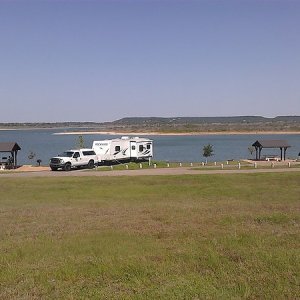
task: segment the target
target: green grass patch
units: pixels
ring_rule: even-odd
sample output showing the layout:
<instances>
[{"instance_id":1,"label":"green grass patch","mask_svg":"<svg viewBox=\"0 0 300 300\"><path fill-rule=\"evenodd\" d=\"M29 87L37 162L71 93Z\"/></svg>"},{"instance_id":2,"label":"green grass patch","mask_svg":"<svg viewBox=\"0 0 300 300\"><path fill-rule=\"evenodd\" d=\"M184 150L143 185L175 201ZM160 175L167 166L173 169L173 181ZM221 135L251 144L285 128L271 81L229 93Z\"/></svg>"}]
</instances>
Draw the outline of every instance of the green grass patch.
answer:
<instances>
[{"instance_id":1,"label":"green grass patch","mask_svg":"<svg viewBox=\"0 0 300 300\"><path fill-rule=\"evenodd\" d=\"M176 176L51 178L1 178L0 219L0 299L38 299L42 298L77 299L258 299L296 299L300 293L299 281L300 267L300 220L299 215L300 173L290 173Z\"/></svg>"},{"instance_id":2,"label":"green grass patch","mask_svg":"<svg viewBox=\"0 0 300 300\"><path fill-rule=\"evenodd\" d=\"M222 163L225 169L228 168L232 169L238 168L239 161L209 162L207 164L200 162L190 162L192 163L184 162L178 162L156 161L151 161L151 163L147 162L133 162L117 164L110 166L101 166L96 169L99 171L124 170L135 170L142 169L165 168L170 168L191 167L195 169L195 170L200 169L220 169ZM241 167L251 167L251 164L247 162L241 162Z\"/></svg>"}]
</instances>

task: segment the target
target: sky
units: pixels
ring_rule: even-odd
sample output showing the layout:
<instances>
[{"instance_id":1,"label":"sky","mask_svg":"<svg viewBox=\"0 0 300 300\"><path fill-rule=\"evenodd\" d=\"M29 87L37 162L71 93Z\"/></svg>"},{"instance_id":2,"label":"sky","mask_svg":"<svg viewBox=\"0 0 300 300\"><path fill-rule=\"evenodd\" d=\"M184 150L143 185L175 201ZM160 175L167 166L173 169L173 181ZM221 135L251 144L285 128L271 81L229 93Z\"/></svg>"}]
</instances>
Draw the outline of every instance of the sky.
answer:
<instances>
[{"instance_id":1,"label":"sky","mask_svg":"<svg viewBox=\"0 0 300 300\"><path fill-rule=\"evenodd\" d=\"M183 0L121 0L117 1L67 0L0 0L0 122L48 122L81 121L106 122L126 117L145 117L149 116L164 117L197 117L255 115L269 117L281 115L300 115L300 1L284 0Z\"/></svg>"}]
</instances>

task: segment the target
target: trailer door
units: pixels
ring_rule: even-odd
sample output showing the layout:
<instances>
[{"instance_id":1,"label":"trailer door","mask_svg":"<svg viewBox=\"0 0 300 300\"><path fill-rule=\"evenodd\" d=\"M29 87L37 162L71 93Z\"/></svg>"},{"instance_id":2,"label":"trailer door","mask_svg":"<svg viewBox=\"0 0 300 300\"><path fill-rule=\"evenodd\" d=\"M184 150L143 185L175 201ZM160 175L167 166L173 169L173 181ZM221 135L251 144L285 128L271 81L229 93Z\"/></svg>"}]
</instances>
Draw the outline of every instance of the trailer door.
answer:
<instances>
[{"instance_id":1,"label":"trailer door","mask_svg":"<svg viewBox=\"0 0 300 300\"><path fill-rule=\"evenodd\" d=\"M131 141L130 144L130 157L134 159L138 158L137 157L137 151L138 151L137 147L137 143L135 141Z\"/></svg>"}]
</instances>

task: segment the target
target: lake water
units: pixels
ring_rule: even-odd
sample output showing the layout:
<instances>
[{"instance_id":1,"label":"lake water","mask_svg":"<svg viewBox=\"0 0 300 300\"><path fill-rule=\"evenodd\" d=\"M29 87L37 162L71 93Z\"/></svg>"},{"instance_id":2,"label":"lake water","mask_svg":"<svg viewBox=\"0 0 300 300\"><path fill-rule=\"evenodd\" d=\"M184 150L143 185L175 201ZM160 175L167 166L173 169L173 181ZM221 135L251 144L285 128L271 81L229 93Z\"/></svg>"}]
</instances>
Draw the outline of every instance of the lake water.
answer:
<instances>
[{"instance_id":1,"label":"lake water","mask_svg":"<svg viewBox=\"0 0 300 300\"><path fill-rule=\"evenodd\" d=\"M300 134L268 135L252 134L254 135L209 135L187 136L146 136L154 141L154 160L185 162L197 162L204 161L202 154L203 145L213 144L214 156L209 160L218 161L232 159L236 160L251 157L248 147L257 140L262 139L286 139L291 146L287 151L287 158L297 158L300 151ZM50 158L64 151L75 147L79 135L54 135L54 133L66 131L61 129L44 129L42 130L6 130L0 131L0 142L17 142L22 149L18 153L18 164L35 164L37 159L41 159L43 164L48 164ZM115 136L111 135L88 134L83 136L86 148L91 147L94 140L110 139L120 137L120 135ZM264 149L261 154L273 154L280 155L280 149ZM31 150L36 154L35 158L31 161L27 158ZM9 154L4 153L0 153L0 158Z\"/></svg>"}]
</instances>

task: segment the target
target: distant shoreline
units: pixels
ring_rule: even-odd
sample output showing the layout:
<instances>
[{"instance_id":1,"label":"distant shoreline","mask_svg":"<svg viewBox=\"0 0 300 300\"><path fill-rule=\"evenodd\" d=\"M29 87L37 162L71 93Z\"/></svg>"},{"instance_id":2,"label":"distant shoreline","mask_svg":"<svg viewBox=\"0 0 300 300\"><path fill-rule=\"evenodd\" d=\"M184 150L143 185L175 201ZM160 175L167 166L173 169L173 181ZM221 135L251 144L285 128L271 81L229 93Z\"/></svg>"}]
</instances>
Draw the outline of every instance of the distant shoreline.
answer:
<instances>
[{"instance_id":1,"label":"distant shoreline","mask_svg":"<svg viewBox=\"0 0 300 300\"><path fill-rule=\"evenodd\" d=\"M154 132L156 131L150 132L130 132L108 131L68 131L64 132L56 132L52 134L57 135L93 135L97 134L102 135L110 135L133 136L140 136L138 135L145 136L197 136L218 135L285 135L300 134L300 131L221 131L223 132L217 131L195 132ZM41 127L35 128L0 128L0 132L3 131L12 131L47 130L63 130L67 129L69 130L72 128L66 127L61 127L53 128L49 127L45 128Z\"/></svg>"},{"instance_id":2,"label":"distant shoreline","mask_svg":"<svg viewBox=\"0 0 300 300\"><path fill-rule=\"evenodd\" d=\"M295 132L291 131L282 132L274 131L253 131L241 132L237 131L215 132L198 132L176 133L172 133L150 132L126 132L104 131L96 131L92 132L86 131L81 132L79 131L75 131L73 132L58 132L53 134L56 135L93 135L97 134L102 135L110 135L133 136L186 136L190 136L213 135L279 135L283 135L300 134L300 131Z\"/></svg>"}]
</instances>

